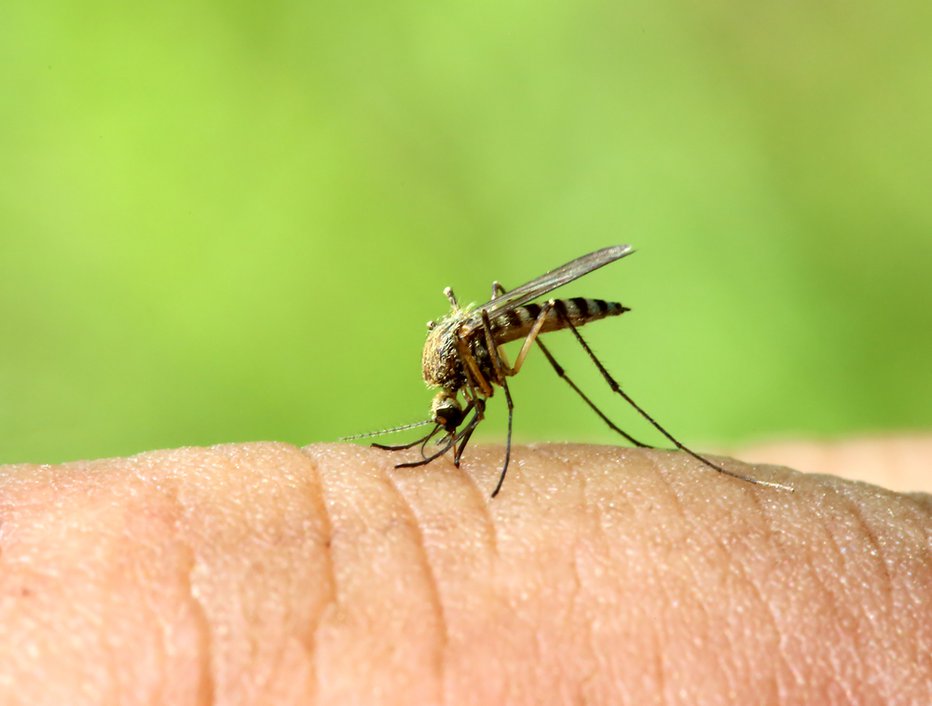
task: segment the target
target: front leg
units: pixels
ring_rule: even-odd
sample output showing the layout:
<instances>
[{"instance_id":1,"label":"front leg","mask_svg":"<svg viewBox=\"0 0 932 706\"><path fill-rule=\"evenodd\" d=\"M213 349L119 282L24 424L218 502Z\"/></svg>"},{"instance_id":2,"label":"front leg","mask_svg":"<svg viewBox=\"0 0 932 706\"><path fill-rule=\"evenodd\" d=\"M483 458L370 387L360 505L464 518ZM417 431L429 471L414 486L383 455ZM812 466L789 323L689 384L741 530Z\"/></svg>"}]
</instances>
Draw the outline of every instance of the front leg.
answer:
<instances>
[{"instance_id":1,"label":"front leg","mask_svg":"<svg viewBox=\"0 0 932 706\"><path fill-rule=\"evenodd\" d=\"M466 380L466 387L469 391L470 396L474 399L491 397L494 392L490 383L480 369L476 359L469 349L467 342L463 337L456 335L456 352L460 363L463 369Z\"/></svg>"},{"instance_id":2,"label":"front leg","mask_svg":"<svg viewBox=\"0 0 932 706\"><path fill-rule=\"evenodd\" d=\"M527 336L509 373L511 375L516 375L522 366L531 348L538 337L542 328L546 321L547 317L556 305L555 300L551 299L542 306L535 322Z\"/></svg>"},{"instance_id":3,"label":"front leg","mask_svg":"<svg viewBox=\"0 0 932 706\"><path fill-rule=\"evenodd\" d=\"M494 371L498 378L497 382L502 386L506 399L508 414L505 458L498 482L492 494L493 499L499 492L503 484L506 475L510 460L513 420L513 411L514 407L507 381L506 375L500 355L499 348L495 345L492 327L487 311L483 309L481 313L487 347L492 359Z\"/></svg>"}]
</instances>

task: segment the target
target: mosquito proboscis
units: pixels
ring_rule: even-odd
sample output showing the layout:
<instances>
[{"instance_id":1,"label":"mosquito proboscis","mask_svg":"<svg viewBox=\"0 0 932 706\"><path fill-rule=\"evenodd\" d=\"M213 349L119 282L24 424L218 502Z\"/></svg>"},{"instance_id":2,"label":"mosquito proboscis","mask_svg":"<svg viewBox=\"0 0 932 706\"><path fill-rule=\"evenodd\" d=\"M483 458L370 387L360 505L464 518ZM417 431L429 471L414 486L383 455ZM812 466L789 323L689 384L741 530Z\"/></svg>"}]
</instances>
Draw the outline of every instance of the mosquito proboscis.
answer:
<instances>
[{"instance_id":1,"label":"mosquito proboscis","mask_svg":"<svg viewBox=\"0 0 932 706\"><path fill-rule=\"evenodd\" d=\"M425 465L452 451L454 464L458 467L465 448L478 425L484 419L487 400L492 397L496 386L503 388L508 414L505 456L493 498L501 491L510 461L514 406L507 379L520 371L532 347L536 344L559 377L614 431L637 447L650 448L621 429L577 386L541 340L541 334L568 328L612 390L678 449L718 472L749 483L793 492L792 486L754 478L729 470L687 447L671 434L626 393L593 352L578 329L591 322L624 313L631 309L616 302L588 298L550 299L540 304L533 301L562 286L634 252L630 245L615 245L581 256L518 287L507 291L499 282L493 282L491 299L483 305L461 307L449 286L443 291L451 306L451 312L437 322L428 322L429 331L422 355L423 377L428 386L439 389L432 402L429 418L421 422L349 438L377 435L427 425L434 425L427 434L407 444L397 445L372 444L378 448L396 451L420 446L421 459L397 464L395 468L411 468ZM512 341L523 341L513 364L509 364L502 346ZM428 453L427 444L442 432L435 449Z\"/></svg>"}]
</instances>

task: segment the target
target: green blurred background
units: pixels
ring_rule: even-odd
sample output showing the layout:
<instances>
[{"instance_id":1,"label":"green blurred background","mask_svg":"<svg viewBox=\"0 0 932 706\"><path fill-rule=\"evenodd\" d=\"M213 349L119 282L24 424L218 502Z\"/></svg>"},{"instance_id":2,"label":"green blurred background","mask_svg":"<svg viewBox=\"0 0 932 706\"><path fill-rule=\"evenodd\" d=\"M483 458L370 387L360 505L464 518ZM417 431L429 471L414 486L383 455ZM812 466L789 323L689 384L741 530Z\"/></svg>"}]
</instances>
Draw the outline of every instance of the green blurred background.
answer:
<instances>
[{"instance_id":1,"label":"green blurred background","mask_svg":"<svg viewBox=\"0 0 932 706\"><path fill-rule=\"evenodd\" d=\"M102 1L14 3L0 9L0 462L53 461L131 453L158 447L265 439L304 443L424 418L431 397L419 378L425 322L448 309L440 290L450 284L464 301L486 300L492 278L512 287L588 250L619 242L634 243L638 253L560 291L620 300L634 311L586 329L591 344L631 394L685 440L712 445L788 436L834 436L932 427L932 197L932 5L918 0L841 3L656 2L270 3L205 2L128 4ZM609 433L535 355L513 384L517 439L613 441ZM553 335L553 350L585 389L631 432L657 441L601 384L568 334ZM505 406L496 398L483 438L502 438Z\"/></svg>"}]
</instances>

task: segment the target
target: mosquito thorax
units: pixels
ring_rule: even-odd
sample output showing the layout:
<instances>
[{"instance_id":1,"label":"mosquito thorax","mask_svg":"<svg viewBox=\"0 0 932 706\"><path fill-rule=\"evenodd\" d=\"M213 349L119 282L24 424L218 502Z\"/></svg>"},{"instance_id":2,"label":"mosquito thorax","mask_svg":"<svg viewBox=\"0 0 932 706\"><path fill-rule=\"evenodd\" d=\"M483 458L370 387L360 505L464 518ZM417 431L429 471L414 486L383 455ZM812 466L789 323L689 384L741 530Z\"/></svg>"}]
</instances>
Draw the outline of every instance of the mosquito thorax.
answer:
<instances>
[{"instance_id":1,"label":"mosquito thorax","mask_svg":"<svg viewBox=\"0 0 932 706\"><path fill-rule=\"evenodd\" d=\"M429 330L422 354L422 371L425 382L431 387L440 387L448 389L459 389L466 382L456 348L457 342L456 332L468 316L468 312L458 309L442 319L433 323Z\"/></svg>"}]
</instances>

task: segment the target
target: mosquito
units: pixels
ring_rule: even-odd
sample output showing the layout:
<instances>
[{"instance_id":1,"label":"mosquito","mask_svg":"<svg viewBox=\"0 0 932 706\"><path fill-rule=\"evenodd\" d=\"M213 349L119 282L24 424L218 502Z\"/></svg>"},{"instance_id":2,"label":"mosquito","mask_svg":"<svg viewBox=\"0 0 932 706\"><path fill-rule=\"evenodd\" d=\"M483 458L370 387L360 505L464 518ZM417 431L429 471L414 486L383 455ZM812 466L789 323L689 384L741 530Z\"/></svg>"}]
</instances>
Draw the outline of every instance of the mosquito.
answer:
<instances>
[{"instance_id":1,"label":"mosquito","mask_svg":"<svg viewBox=\"0 0 932 706\"><path fill-rule=\"evenodd\" d=\"M427 420L378 432L348 438L379 435L429 425L434 427L427 434L409 443L398 445L372 444L377 448L395 451L420 447L421 459L397 464L395 468L412 468L426 465L452 451L454 465L458 467L468 442L485 415L486 403L494 394L496 386L503 389L508 411L507 434L504 460L492 498L496 497L502 488L510 462L514 406L507 379L518 374L535 344L558 375L614 431L636 447L650 448L621 429L577 386L541 340L541 334L568 328L611 389L677 448L718 472L757 485L792 491L790 486L749 477L727 469L688 448L670 433L628 395L596 356L578 330L582 326L601 319L620 315L631 310L621 303L589 298L549 299L541 304L531 301L635 252L630 245L617 245L604 248L575 259L509 291L496 281L492 285L492 299L480 306L461 306L449 286L443 291L451 306L451 312L438 321L427 322L429 331L422 355L423 377L429 388L438 388ZM524 339L513 364L509 363L502 345ZM440 433L437 450L427 453L427 444Z\"/></svg>"}]
</instances>

